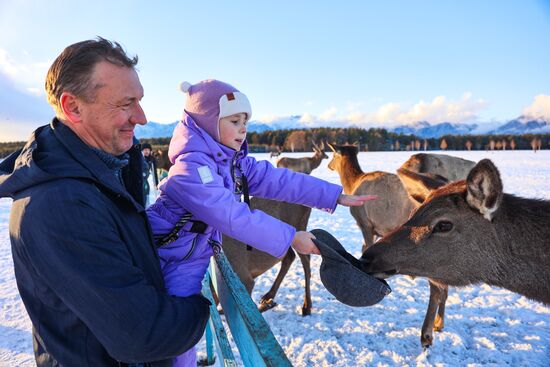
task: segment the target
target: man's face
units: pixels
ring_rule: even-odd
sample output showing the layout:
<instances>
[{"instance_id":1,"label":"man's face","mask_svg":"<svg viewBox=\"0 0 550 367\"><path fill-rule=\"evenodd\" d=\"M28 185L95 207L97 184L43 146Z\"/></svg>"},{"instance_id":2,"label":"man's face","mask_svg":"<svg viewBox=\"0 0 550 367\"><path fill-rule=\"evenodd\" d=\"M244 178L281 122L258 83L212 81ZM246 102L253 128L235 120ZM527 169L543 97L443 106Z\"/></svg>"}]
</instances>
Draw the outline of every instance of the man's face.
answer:
<instances>
[{"instance_id":1,"label":"man's face","mask_svg":"<svg viewBox=\"0 0 550 367\"><path fill-rule=\"evenodd\" d=\"M151 149L147 148L144 148L142 151L144 157L149 157L151 154Z\"/></svg>"},{"instance_id":2,"label":"man's face","mask_svg":"<svg viewBox=\"0 0 550 367\"><path fill-rule=\"evenodd\" d=\"M91 103L80 100L81 116L81 125L78 132L79 136L89 145L115 155L119 155L127 151L133 144L134 129L137 124L143 125L147 123L146 117L140 105L140 101L143 96L143 88L140 82L136 71L130 68L122 67L103 61L95 66L92 76L92 85L96 85L95 97Z\"/></svg>"}]
</instances>

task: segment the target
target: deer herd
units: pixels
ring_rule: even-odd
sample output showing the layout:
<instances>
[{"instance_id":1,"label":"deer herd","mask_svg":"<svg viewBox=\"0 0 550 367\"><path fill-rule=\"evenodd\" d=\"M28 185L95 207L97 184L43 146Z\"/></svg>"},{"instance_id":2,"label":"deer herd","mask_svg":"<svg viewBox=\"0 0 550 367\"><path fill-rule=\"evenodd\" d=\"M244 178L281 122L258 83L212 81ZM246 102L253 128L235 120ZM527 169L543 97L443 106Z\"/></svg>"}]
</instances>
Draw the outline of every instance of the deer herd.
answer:
<instances>
[{"instance_id":1,"label":"deer herd","mask_svg":"<svg viewBox=\"0 0 550 367\"><path fill-rule=\"evenodd\" d=\"M449 286L463 286L482 283L504 288L550 306L550 201L523 198L504 193L499 171L490 160L484 159L478 163L447 155L418 153L413 155L395 173L376 171L363 173L358 160L358 147L354 145L333 145L326 143L333 153L328 168L338 173L345 193L358 195L365 194L377 195L379 200L366 202L363 206L349 208L363 236L363 244L361 262L365 271L381 280L396 275L405 275L428 278L430 293L429 302L421 331L420 344L425 348L433 344L433 331L442 331L444 324L445 305ZM228 237L224 241L224 250L235 271L251 294L256 278L281 261L281 267L272 287L260 300L259 311L265 311L275 306L275 296L296 255L291 247L281 260L255 249L247 252L246 245ZM259 209L292 225L298 230L306 230L311 209L303 206L253 197L250 202L252 209ZM325 144L313 145L314 156L301 158L280 158L276 165L309 175L326 157ZM302 315L310 315L312 307L310 289L310 256L299 254L305 277L305 291Z\"/></svg>"}]
</instances>

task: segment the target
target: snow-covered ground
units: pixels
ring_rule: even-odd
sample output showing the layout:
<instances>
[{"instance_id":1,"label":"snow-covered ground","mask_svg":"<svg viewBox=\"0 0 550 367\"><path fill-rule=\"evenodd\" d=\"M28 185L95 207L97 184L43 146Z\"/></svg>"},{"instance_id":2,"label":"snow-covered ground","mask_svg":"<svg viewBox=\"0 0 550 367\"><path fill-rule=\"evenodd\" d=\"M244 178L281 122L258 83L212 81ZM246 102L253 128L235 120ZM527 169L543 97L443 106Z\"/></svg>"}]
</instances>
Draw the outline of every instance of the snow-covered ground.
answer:
<instances>
[{"instance_id":1,"label":"snow-covered ground","mask_svg":"<svg viewBox=\"0 0 550 367\"><path fill-rule=\"evenodd\" d=\"M550 366L550 308L505 290L482 285L450 289L446 311L445 330L434 334L434 346L426 352L421 349L419 336L428 300L429 290L427 280L398 276L388 280L393 292L377 305L366 308L352 308L338 302L324 289L319 277L320 257L312 258L312 286L313 310L311 316L302 317L300 313L303 297L303 272L299 261L295 261L276 298L279 305L263 315L294 366L486 366ZM32 354L31 325L18 295L13 273L8 232L10 200L0 199L0 366L33 366L34 362ZM492 159L501 171L505 191L517 195L550 200L550 151L541 151L535 154L530 151L446 152L469 160ZM362 236L347 208L339 207L333 215L313 210L308 228L323 228L334 234L353 255L360 256ZM393 172L413 153L401 152L360 153L360 163L364 171L382 170ZM257 279L253 297L256 301L269 289L278 271L278 266ZM339 176L327 168L328 160L311 174L338 184ZM256 154L257 159L269 159L268 154ZM283 156L303 156L308 154L284 154Z\"/></svg>"}]
</instances>

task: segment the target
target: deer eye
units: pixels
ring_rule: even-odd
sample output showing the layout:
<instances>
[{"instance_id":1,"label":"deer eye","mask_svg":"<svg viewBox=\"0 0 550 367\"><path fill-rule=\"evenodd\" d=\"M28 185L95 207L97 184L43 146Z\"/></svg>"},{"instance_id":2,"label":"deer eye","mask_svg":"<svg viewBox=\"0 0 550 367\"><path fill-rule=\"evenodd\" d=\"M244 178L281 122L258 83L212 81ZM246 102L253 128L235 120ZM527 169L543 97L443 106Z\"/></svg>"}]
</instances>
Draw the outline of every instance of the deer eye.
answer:
<instances>
[{"instance_id":1,"label":"deer eye","mask_svg":"<svg viewBox=\"0 0 550 367\"><path fill-rule=\"evenodd\" d=\"M448 221L441 221L437 223L434 228L433 233L443 233L451 231L453 228L453 223L452 223Z\"/></svg>"}]
</instances>

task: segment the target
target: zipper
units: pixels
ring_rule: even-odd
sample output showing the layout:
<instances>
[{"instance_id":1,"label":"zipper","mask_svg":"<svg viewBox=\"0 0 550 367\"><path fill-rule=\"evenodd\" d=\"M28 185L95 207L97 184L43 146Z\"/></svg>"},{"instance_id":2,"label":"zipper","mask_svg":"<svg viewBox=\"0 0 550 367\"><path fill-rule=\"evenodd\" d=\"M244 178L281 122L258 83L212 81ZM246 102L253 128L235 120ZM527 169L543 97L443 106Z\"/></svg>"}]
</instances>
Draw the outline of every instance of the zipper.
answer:
<instances>
[{"instance_id":1,"label":"zipper","mask_svg":"<svg viewBox=\"0 0 550 367\"><path fill-rule=\"evenodd\" d=\"M231 164L230 170L231 176L235 184L236 180L235 171L237 159L237 156L239 152L235 152L235 153L232 159Z\"/></svg>"},{"instance_id":2,"label":"zipper","mask_svg":"<svg viewBox=\"0 0 550 367\"><path fill-rule=\"evenodd\" d=\"M190 251L187 253L183 259L183 260L187 260L193 253L196 246L196 240L197 242L198 233L193 239Z\"/></svg>"}]
</instances>

